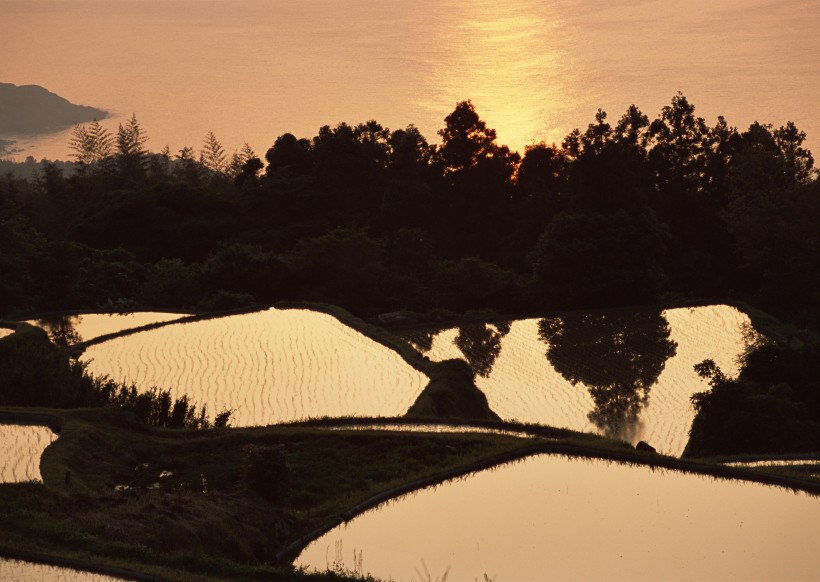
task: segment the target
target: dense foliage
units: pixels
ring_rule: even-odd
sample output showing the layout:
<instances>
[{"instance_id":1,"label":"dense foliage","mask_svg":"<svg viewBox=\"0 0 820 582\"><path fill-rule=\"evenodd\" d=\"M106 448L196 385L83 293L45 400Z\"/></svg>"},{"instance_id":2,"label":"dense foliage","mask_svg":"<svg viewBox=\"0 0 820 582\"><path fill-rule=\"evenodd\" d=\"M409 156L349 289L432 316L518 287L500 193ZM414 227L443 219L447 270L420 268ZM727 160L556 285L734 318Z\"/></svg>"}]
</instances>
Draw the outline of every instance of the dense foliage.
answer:
<instances>
[{"instance_id":1,"label":"dense foliage","mask_svg":"<svg viewBox=\"0 0 820 582\"><path fill-rule=\"evenodd\" d=\"M613 125L601 110L586 130L572 132L561 145L534 144L520 155L501 145L469 101L458 104L439 133L441 145L431 145L413 126L391 132L376 122L323 128L311 139L282 134L260 160L248 147L230 157L211 132L198 155L192 150L149 152L147 134L134 116L113 135L96 123L76 128L71 144L77 160L74 164L43 163L35 178L19 178L14 172L31 172L32 163L1 163L7 172L0 182L0 313L117 306L215 309L287 299L321 300L366 314L403 309L422 311L441 308L459 311L489 307L508 312L645 302L661 297L723 297L736 294L789 318L817 323L820 303L820 190L810 153L801 147L805 136L791 123L778 129L756 123L742 133L721 119L709 127L683 95L677 95L653 121L633 106Z\"/></svg>"},{"instance_id":2,"label":"dense foliage","mask_svg":"<svg viewBox=\"0 0 820 582\"><path fill-rule=\"evenodd\" d=\"M106 406L118 408L129 412L134 420L161 427L174 428L203 428L227 426L230 416L230 411L222 411L211 421L204 406L200 408L185 395L175 399L168 390L153 388L138 391L136 386L119 383L105 377L95 377L87 372L85 364L69 357L67 352L50 341L44 330L21 323L16 332L0 340L0 406L18 406L60 408L95 407Z\"/></svg>"},{"instance_id":3,"label":"dense foliage","mask_svg":"<svg viewBox=\"0 0 820 582\"><path fill-rule=\"evenodd\" d=\"M701 376L709 379L711 390L693 395L693 401L697 414L692 426L690 440L684 454L694 456L799 452L817 452L820 447L820 343L810 342L797 345L767 344L758 347L746 355L741 375L736 379L730 379L709 359L696 367Z\"/></svg>"}]
</instances>

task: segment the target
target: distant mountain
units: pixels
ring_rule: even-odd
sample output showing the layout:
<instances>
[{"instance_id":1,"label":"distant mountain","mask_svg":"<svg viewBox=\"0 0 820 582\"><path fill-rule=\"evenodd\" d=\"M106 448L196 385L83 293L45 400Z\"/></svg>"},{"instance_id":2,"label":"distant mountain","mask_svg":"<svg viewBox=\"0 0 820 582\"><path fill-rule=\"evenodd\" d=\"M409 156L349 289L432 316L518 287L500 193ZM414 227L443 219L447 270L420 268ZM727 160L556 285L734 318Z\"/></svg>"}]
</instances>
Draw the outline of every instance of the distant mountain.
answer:
<instances>
[{"instance_id":1,"label":"distant mountain","mask_svg":"<svg viewBox=\"0 0 820 582\"><path fill-rule=\"evenodd\" d=\"M83 105L76 105L40 86L34 85L17 86L9 83L0 83L0 135L42 133L56 130L73 125L107 117L106 111Z\"/></svg>"}]
</instances>

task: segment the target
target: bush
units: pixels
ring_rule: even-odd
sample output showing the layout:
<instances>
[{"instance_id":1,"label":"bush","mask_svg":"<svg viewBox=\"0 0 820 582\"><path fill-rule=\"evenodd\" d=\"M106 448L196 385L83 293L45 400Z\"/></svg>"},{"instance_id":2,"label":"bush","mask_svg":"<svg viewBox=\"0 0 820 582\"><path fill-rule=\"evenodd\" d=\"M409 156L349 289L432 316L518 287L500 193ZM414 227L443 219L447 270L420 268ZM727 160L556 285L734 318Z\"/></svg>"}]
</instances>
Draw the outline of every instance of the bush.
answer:
<instances>
[{"instance_id":1,"label":"bush","mask_svg":"<svg viewBox=\"0 0 820 582\"><path fill-rule=\"evenodd\" d=\"M287 461L287 453L284 445L258 445L252 444L245 447L245 456L243 460L243 479L249 489L270 501L277 502L282 502L287 493L290 479L290 471Z\"/></svg>"}]
</instances>

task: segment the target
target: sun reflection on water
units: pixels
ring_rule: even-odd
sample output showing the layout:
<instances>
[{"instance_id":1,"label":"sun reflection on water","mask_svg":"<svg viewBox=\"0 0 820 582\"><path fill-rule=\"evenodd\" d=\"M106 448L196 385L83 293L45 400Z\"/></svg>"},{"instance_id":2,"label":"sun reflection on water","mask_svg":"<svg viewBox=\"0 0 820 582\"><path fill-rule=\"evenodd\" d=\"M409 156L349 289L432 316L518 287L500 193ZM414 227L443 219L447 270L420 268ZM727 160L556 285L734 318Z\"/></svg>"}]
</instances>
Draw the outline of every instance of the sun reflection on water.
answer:
<instances>
[{"instance_id":1,"label":"sun reflection on water","mask_svg":"<svg viewBox=\"0 0 820 582\"><path fill-rule=\"evenodd\" d=\"M563 111L562 104L572 99L573 86L569 57L562 48L562 20L554 10L546 6L541 10L534 11L518 3L505 4L483 0L457 6L462 14L442 19L432 32L432 36L443 48L440 58L430 64L428 89L417 103L431 112L449 111L457 101L470 98L489 126L497 129L499 142L523 152L524 146L542 140L559 142L562 137L562 130L554 129L553 119L558 119Z\"/></svg>"}]
</instances>

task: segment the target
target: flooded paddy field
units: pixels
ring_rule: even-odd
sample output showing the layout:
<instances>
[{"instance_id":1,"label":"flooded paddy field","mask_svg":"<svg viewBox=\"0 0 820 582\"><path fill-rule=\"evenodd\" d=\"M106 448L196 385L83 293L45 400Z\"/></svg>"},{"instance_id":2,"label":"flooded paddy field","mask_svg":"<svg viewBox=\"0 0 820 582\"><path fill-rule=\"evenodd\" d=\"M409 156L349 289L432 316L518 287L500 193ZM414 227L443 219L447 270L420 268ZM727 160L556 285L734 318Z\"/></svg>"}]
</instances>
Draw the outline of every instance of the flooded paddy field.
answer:
<instances>
[{"instance_id":1,"label":"flooded paddy field","mask_svg":"<svg viewBox=\"0 0 820 582\"><path fill-rule=\"evenodd\" d=\"M545 580L803 580L815 578L820 566L812 532L820 516L820 499L805 494L759 484L604 461L540 455L454 480L387 502L328 532L305 548L295 563L313 570L348 570L394 580L436 579L446 573L448 581L475 580Z\"/></svg>"},{"instance_id":2,"label":"flooded paddy field","mask_svg":"<svg viewBox=\"0 0 820 582\"><path fill-rule=\"evenodd\" d=\"M175 320L186 316L186 314L158 312L134 312L130 313L90 313L70 315L63 315L38 319L32 319L25 322L44 329L52 340L59 345L73 345L107 335L151 324Z\"/></svg>"},{"instance_id":3,"label":"flooded paddy field","mask_svg":"<svg viewBox=\"0 0 820 582\"><path fill-rule=\"evenodd\" d=\"M0 339L1 339L10 335L15 332L14 331L13 329L4 328L0 327Z\"/></svg>"},{"instance_id":4,"label":"flooded paddy field","mask_svg":"<svg viewBox=\"0 0 820 582\"><path fill-rule=\"evenodd\" d=\"M40 460L44 450L58 437L49 427L33 425L0 424L0 479L0 483L10 483L23 482L32 480L41 481ZM6 580L1 576L0 580Z\"/></svg>"},{"instance_id":5,"label":"flooded paddy field","mask_svg":"<svg viewBox=\"0 0 820 582\"><path fill-rule=\"evenodd\" d=\"M233 426L252 426L326 416L396 416L404 414L428 382L427 376L410 366L394 351L370 339L325 313L298 309L266 311L172 325L120 337L89 347L82 356L90 372L97 375L106 374L119 381L134 383L143 390L153 386L171 390L174 398L186 394L200 404L206 404L211 414L224 409L234 410L230 421Z\"/></svg>"},{"instance_id":6,"label":"flooded paddy field","mask_svg":"<svg viewBox=\"0 0 820 582\"><path fill-rule=\"evenodd\" d=\"M748 316L731 306L715 305L702 307L662 310L640 309L574 313L549 318L467 325L450 329L410 332L403 337L434 362L456 357L466 360L476 373L476 385L486 394L491 409L505 420L544 424L621 438L634 443L643 439L665 454L680 455L686 444L694 412L689 401L692 394L709 388L692 367L709 357L730 377L738 373L737 359L754 336Z\"/></svg>"},{"instance_id":7,"label":"flooded paddy field","mask_svg":"<svg viewBox=\"0 0 820 582\"><path fill-rule=\"evenodd\" d=\"M468 425L430 424L413 423L379 424L351 424L330 426L327 430L348 431L374 431L407 432L442 434L487 434L509 436L520 438L536 438L534 434L522 431L499 429Z\"/></svg>"},{"instance_id":8,"label":"flooded paddy field","mask_svg":"<svg viewBox=\"0 0 820 582\"><path fill-rule=\"evenodd\" d=\"M4 582L106 582L120 579L95 573L67 568L16 560L0 558L0 579Z\"/></svg>"}]
</instances>

